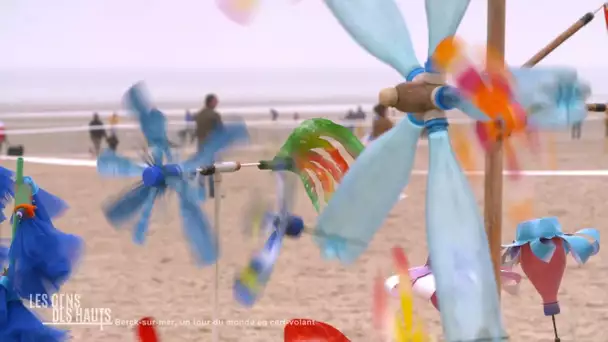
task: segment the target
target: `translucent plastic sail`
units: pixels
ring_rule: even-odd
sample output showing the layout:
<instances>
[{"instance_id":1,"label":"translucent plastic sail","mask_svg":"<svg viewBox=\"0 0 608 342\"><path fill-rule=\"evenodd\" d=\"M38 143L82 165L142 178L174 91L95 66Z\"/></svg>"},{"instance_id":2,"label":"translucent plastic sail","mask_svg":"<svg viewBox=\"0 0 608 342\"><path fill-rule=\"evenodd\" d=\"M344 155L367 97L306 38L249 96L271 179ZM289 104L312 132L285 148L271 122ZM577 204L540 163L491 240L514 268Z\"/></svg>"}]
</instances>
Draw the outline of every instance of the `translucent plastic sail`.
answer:
<instances>
[{"instance_id":1,"label":"translucent plastic sail","mask_svg":"<svg viewBox=\"0 0 608 342\"><path fill-rule=\"evenodd\" d=\"M428 56L431 56L440 42L447 37L455 34L460 23L468 7L470 0L426 0L425 4L429 37Z\"/></svg>"},{"instance_id":2,"label":"translucent plastic sail","mask_svg":"<svg viewBox=\"0 0 608 342\"><path fill-rule=\"evenodd\" d=\"M315 239L321 249L324 256L328 258L336 258L345 263L354 262L365 250L369 242L381 226L393 207L398 201L404 187L408 184L412 169L418 141L422 127L411 122L407 117L391 130L385 133L364 150L351 167L318 219ZM347 240L364 242L360 244L348 243Z\"/></svg>"},{"instance_id":3,"label":"translucent plastic sail","mask_svg":"<svg viewBox=\"0 0 608 342\"><path fill-rule=\"evenodd\" d=\"M504 334L501 317L497 289L490 257L487 239L476 201L467 180L454 156L446 130L440 130L429 135L429 172L426 204L427 236L444 333L446 341L470 341L485 338L484 341L500 341Z\"/></svg>"},{"instance_id":4,"label":"translucent plastic sail","mask_svg":"<svg viewBox=\"0 0 608 342\"><path fill-rule=\"evenodd\" d=\"M325 0L326 4L342 26L358 44L372 55L395 69L406 79L409 73L420 65L416 57L413 47L410 34L399 8L393 0Z\"/></svg>"},{"instance_id":5,"label":"translucent plastic sail","mask_svg":"<svg viewBox=\"0 0 608 342\"><path fill-rule=\"evenodd\" d=\"M586 100L591 93L589 85L578 78L577 70L570 68L549 68L535 67L534 69L522 68L514 68L510 70L514 77L516 98L527 111L530 125L537 128L550 129L566 128L574 123L582 121L587 116Z\"/></svg>"}]
</instances>

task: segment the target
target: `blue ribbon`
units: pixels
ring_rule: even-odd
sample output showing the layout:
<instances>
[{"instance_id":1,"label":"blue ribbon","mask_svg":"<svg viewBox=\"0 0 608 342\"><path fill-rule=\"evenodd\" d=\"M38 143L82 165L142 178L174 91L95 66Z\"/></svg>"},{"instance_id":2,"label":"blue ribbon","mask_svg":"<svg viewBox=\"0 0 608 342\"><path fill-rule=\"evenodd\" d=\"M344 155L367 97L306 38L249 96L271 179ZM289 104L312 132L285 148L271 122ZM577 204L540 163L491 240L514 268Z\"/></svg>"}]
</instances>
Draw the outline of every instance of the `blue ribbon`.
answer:
<instances>
[{"instance_id":1,"label":"blue ribbon","mask_svg":"<svg viewBox=\"0 0 608 342\"><path fill-rule=\"evenodd\" d=\"M572 253L572 255L579 264L583 264L593 255L599 253L600 243L600 235L598 229L588 228L577 231L573 234L567 234L562 232L560 223L556 217L545 217L537 219L521 222L517 227L516 238L513 243L501 246L507 249L504 255L509 257L513 260L517 260L520 250L523 245L529 244L532 251L536 257L546 262L550 261L556 249L555 244L550 240L554 238L561 238L564 242L564 246L566 253Z\"/></svg>"}]
</instances>

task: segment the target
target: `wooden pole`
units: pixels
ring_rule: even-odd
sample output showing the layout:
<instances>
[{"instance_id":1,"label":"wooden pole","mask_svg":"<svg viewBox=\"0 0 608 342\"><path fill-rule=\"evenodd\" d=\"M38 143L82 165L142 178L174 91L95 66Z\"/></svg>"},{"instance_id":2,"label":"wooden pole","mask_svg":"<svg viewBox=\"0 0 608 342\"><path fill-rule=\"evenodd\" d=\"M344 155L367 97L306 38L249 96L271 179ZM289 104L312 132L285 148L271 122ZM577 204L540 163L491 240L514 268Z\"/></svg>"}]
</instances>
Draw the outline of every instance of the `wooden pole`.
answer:
<instances>
[{"instance_id":1,"label":"wooden pole","mask_svg":"<svg viewBox=\"0 0 608 342\"><path fill-rule=\"evenodd\" d=\"M582 28L594 19L594 13L591 12L587 13L576 22L563 32L526 62L523 66L526 67L531 67L537 64L552 52L563 43L576 33Z\"/></svg>"},{"instance_id":2,"label":"wooden pole","mask_svg":"<svg viewBox=\"0 0 608 342\"><path fill-rule=\"evenodd\" d=\"M503 160L503 143L500 139L491 146L486 156L485 171L484 212L484 219L497 286L499 297L501 282L500 274L501 262L502 224ZM487 27L487 41L488 51L492 51L502 64L504 64L505 40L506 0L488 0Z\"/></svg>"}]
</instances>

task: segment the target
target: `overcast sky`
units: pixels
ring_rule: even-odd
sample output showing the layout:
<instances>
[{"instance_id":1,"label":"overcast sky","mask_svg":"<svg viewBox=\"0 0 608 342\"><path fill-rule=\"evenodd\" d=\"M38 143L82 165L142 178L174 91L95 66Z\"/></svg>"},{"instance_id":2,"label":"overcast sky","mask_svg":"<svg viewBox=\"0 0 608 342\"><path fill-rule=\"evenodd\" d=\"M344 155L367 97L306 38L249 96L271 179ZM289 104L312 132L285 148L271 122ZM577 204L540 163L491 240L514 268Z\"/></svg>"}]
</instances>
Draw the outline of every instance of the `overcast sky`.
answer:
<instances>
[{"instance_id":1,"label":"overcast sky","mask_svg":"<svg viewBox=\"0 0 608 342\"><path fill-rule=\"evenodd\" d=\"M63 67L108 68L182 68L186 69L243 68L319 68L336 67L374 68L383 66L353 43L320 0L303 0L296 5L286 0L265 0L252 24L245 28L230 21L219 12L213 0L0 0L0 68ZM507 0L507 58L510 65L521 64L541 47L584 14L600 6L602 0ZM608 66L608 35L603 18L599 16L595 20L554 53L545 63L595 68ZM420 57L425 58L427 42L423 0L399 0L399 4L414 38L415 45ZM458 33L472 43L484 44L486 32L486 0L473 0Z\"/></svg>"}]
</instances>

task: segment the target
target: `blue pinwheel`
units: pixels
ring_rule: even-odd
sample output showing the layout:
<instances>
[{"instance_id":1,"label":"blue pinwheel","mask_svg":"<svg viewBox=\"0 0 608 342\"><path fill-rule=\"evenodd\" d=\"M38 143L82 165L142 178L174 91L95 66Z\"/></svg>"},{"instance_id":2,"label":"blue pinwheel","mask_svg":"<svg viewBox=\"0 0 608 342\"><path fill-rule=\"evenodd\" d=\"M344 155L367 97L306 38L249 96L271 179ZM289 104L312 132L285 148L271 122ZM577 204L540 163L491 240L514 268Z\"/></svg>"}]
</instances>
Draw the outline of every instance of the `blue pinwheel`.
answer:
<instances>
[{"instance_id":1,"label":"blue pinwheel","mask_svg":"<svg viewBox=\"0 0 608 342\"><path fill-rule=\"evenodd\" d=\"M519 262L521 247L529 244L531 250L536 257L545 262L549 262L556 250L556 245L551 241L556 238L562 239L566 254L570 252L579 265L586 263L589 258L599 252L600 244L600 234L597 229L589 228L581 229L573 234L569 234L562 232L561 225L556 217L544 217L539 219L531 220L520 223L517 228L516 237L514 243L503 245L505 251L502 258L510 264Z\"/></svg>"},{"instance_id":2,"label":"blue pinwheel","mask_svg":"<svg viewBox=\"0 0 608 342\"><path fill-rule=\"evenodd\" d=\"M280 171L282 172L276 172L278 185L278 212L267 211L261 215L260 225L262 229L266 231L270 234L265 244L261 250L255 253L247 266L237 276L235 280L233 290L236 300L243 305L248 306L253 306L260 297L271 276L275 264L278 258L283 242L284 236L299 237L304 228L304 224L301 218L291 214L291 211L295 197L297 182L289 173Z\"/></svg>"},{"instance_id":3,"label":"blue pinwheel","mask_svg":"<svg viewBox=\"0 0 608 342\"><path fill-rule=\"evenodd\" d=\"M429 36L428 59L423 69L417 60L408 30L398 7L393 0L325 0L326 4L341 25L358 44L376 58L393 68L409 82L439 84L431 96L436 108L425 113L410 114L364 150L354 163L322 213L318 216L316 241L325 257L338 259L344 263L352 263L361 255L398 200L411 175L418 140L423 127L428 131L429 151L429 175L427 179L426 214L427 238L430 256L434 263L434 272L446 341L459 341L500 338L504 336L495 281L490 260L487 239L475 198L454 154L447 131L448 124L443 111L456 107L476 121L486 121L490 118L462 96L457 89L443 84L443 75L437 74L430 60L440 42L454 35L469 4L470 0L425 0ZM539 80L541 74L533 70L522 70L518 73L535 81L535 87L525 88L531 93L521 104L525 109L533 108L543 113L536 122L540 125L556 118L558 113L551 112L558 107L553 91ZM578 118L586 115L577 106L571 106L559 117L565 126L565 118ZM572 84L564 77L553 77L552 85L559 81L572 89ZM348 240L362 241L364 244L351 244ZM580 100L584 92L574 98ZM465 271L458 265L466 265Z\"/></svg>"},{"instance_id":4,"label":"blue pinwheel","mask_svg":"<svg viewBox=\"0 0 608 342\"><path fill-rule=\"evenodd\" d=\"M138 216L133 231L133 240L140 244L144 242L152 212L156 199L165 194L171 189L177 193L178 197L184 232L198 264L207 265L215 262L218 255L218 248L213 237L208 219L200 207L201 198L199 188L191 183L200 165L211 165L216 154L234 144L248 140L247 128L243 122L228 123L215 128L199 151L185 161L176 163L166 135L166 119L162 112L152 107L144 97L141 84L135 84L126 94L125 101L138 120L151 152L149 157L141 164L135 162L110 150L104 151L97 160L97 171L101 176L118 177L141 177L142 180L121 194L104 206L103 211L108 221L118 229Z\"/></svg>"}]
</instances>

